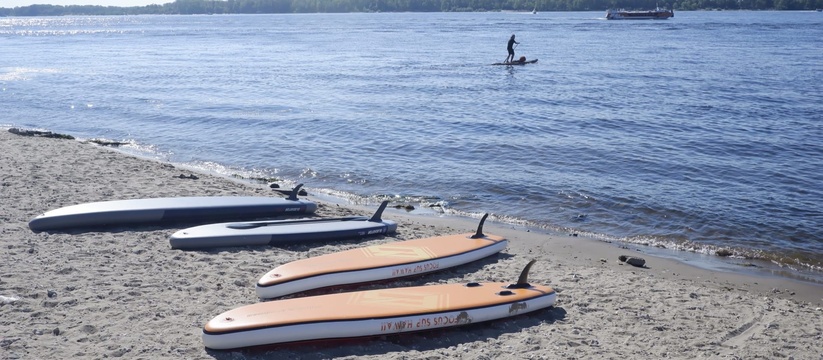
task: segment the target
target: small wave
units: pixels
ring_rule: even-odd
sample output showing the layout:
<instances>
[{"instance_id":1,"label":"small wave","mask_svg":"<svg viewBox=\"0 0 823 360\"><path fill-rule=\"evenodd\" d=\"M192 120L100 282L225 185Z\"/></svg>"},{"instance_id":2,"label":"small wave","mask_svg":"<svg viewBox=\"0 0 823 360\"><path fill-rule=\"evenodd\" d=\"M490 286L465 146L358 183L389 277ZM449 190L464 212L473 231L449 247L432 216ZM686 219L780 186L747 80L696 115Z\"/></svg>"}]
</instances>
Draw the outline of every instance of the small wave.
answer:
<instances>
[{"instance_id":1,"label":"small wave","mask_svg":"<svg viewBox=\"0 0 823 360\"><path fill-rule=\"evenodd\" d=\"M90 35L111 35L109 34L119 35L124 33L124 31L109 30L101 29L91 29L87 30L23 30L0 32L0 35L12 35L26 37L52 37L67 36Z\"/></svg>"},{"instance_id":2,"label":"small wave","mask_svg":"<svg viewBox=\"0 0 823 360\"><path fill-rule=\"evenodd\" d=\"M643 246L649 253L654 255L660 250L667 250L684 253L692 253L714 257L714 261L720 262L726 259L735 260L737 265L759 270L763 273L779 273L783 276L787 276L801 280L823 284L823 266L813 253L796 252L790 253L721 245L698 243L682 239L674 239L665 237L649 236L637 236L613 239L622 243ZM683 260L685 254L675 255L678 260ZM788 274L785 269L792 270Z\"/></svg>"},{"instance_id":3,"label":"small wave","mask_svg":"<svg viewBox=\"0 0 823 360\"><path fill-rule=\"evenodd\" d=\"M57 73L58 71L57 69L47 68L29 68L18 67L14 68L6 68L1 71L3 71L0 75L0 81L20 81L29 80L33 77L40 74L46 74Z\"/></svg>"}]
</instances>

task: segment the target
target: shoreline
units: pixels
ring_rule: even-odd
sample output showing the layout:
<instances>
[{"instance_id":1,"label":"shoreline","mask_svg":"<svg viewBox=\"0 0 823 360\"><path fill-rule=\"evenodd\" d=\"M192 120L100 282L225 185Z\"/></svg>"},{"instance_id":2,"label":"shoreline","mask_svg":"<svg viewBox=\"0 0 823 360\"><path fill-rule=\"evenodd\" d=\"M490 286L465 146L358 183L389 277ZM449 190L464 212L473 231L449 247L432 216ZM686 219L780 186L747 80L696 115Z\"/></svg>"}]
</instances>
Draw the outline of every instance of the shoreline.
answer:
<instances>
[{"instance_id":1,"label":"shoreline","mask_svg":"<svg viewBox=\"0 0 823 360\"><path fill-rule=\"evenodd\" d=\"M495 222L487 222L484 227L484 231L504 236L510 240L510 248L514 247L520 252L528 253L533 247L546 247L549 242L554 246L558 245L565 250L552 256L570 257L574 259L581 259L581 265L595 266L599 263L618 264L631 272L638 268L620 263L617 259L619 255L624 255L640 257L647 261L646 267L640 269L651 271L664 278L677 280L688 279L710 279L754 290L765 296L774 296L793 299L823 305L823 285L776 275L757 274L753 272L716 270L703 266L694 265L679 259L662 257L625 246L626 245L580 236L563 235L514 225ZM434 224L439 227L459 227L454 224L461 224L463 228L470 229L475 219L451 216L417 219L423 215L411 215L395 214L390 215L411 222L417 221L423 224ZM369 211L364 207L364 211Z\"/></svg>"},{"instance_id":2,"label":"shoreline","mask_svg":"<svg viewBox=\"0 0 823 360\"><path fill-rule=\"evenodd\" d=\"M396 235L353 241L273 247L242 247L204 251L170 250L167 237L179 228L143 226L107 232L33 233L27 227L28 220L45 211L86 202L145 197L238 195L277 196L271 189L202 172L196 180L178 176L193 171L158 161L136 157L108 148L60 139L25 137L3 131L0 135L0 190L5 201L0 228L0 262L11 265L0 269L0 313L5 318L0 324L0 351L4 358L43 358L58 355L86 358L127 356L205 358L232 358L234 352L204 350L199 334L206 321L228 309L258 301L253 289L257 278L275 266L288 261L351 248L394 241L474 231L479 220L452 216L406 214L404 210L388 208L383 217L399 222ZM242 353L248 358L298 357L319 358L473 358L540 357L550 350L555 357L638 356L689 358L710 356L775 357L775 352L797 358L813 358L823 352L823 287L781 278L770 278L701 269L685 263L627 249L595 239L539 232L513 225L487 221L483 231L509 238L509 248L500 254L462 266L425 275L360 287L410 286L447 282L482 281L514 281L525 263L534 258L538 260L529 276L532 282L552 286L559 292L555 309L470 326L471 332L455 328L426 333L411 333L334 347L318 345ZM320 205L316 215L327 217L370 215L374 207L322 201L311 195L307 197ZM625 254L645 258L645 269L621 264L616 257Z\"/></svg>"},{"instance_id":3,"label":"shoreline","mask_svg":"<svg viewBox=\"0 0 823 360\"><path fill-rule=\"evenodd\" d=\"M566 234L612 245L627 250L658 258L671 259L700 269L752 276L758 278L775 278L823 288L823 272L818 271L808 264L800 265L800 268L793 268L791 264L783 263L760 257L748 257L745 253L754 249L744 249L744 255L737 254L734 246L701 245L697 248L685 248L677 244L640 241L626 241L607 234L582 232L578 234L576 229L554 229L533 223L508 222L495 220L493 214L491 221L504 226L513 226L525 231L539 232L549 235L565 236ZM192 164L173 162L166 157L139 147L132 148L133 142L121 142L98 138L80 139L69 135L38 130L24 130L13 128L8 130L20 135L39 136L61 139L76 140L82 143L99 147L129 156L170 165L191 173L206 174L226 179L247 186L267 188L268 183L277 179L267 179L243 170L232 169L221 165L218 170L200 167ZM336 189L326 188L314 188L312 196L317 201L354 206L362 204L359 200L369 201L368 197L349 193L338 195ZM414 216L468 219L482 214L469 214L456 209L438 210L422 207L400 213ZM281 180L280 185L295 186L297 181ZM719 255L706 250L726 250L729 255ZM414 203L402 202L395 205L415 205ZM373 211L377 206L376 202L372 209L366 211Z\"/></svg>"}]
</instances>

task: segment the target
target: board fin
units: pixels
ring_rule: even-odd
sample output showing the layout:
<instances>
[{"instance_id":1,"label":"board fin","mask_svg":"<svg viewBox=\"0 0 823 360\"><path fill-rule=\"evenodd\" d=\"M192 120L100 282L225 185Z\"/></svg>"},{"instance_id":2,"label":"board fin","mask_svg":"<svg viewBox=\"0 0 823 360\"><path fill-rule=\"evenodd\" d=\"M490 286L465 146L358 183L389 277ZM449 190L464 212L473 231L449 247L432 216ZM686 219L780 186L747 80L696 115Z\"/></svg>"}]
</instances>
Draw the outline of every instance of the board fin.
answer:
<instances>
[{"instance_id":1,"label":"board fin","mask_svg":"<svg viewBox=\"0 0 823 360\"><path fill-rule=\"evenodd\" d=\"M485 236L482 231L484 223L487 218L489 214L487 213L482 217L477 229L476 233L469 238L473 238L471 239L481 238Z\"/></svg>"},{"instance_id":2,"label":"board fin","mask_svg":"<svg viewBox=\"0 0 823 360\"><path fill-rule=\"evenodd\" d=\"M531 260L525 267L522 271L520 275L516 284L510 284L505 288L512 289L517 289L528 288L532 286L528 283L528 276L530 269L537 260Z\"/></svg>"},{"instance_id":3,"label":"board fin","mask_svg":"<svg viewBox=\"0 0 823 360\"><path fill-rule=\"evenodd\" d=\"M389 202L389 200L384 200L374 214L368 221L373 222L382 222L381 218L382 214Z\"/></svg>"},{"instance_id":4,"label":"board fin","mask_svg":"<svg viewBox=\"0 0 823 360\"><path fill-rule=\"evenodd\" d=\"M288 198L286 199L294 201L298 200L297 194L298 195L300 189L304 184L301 183L301 184L296 185L292 190Z\"/></svg>"}]
</instances>

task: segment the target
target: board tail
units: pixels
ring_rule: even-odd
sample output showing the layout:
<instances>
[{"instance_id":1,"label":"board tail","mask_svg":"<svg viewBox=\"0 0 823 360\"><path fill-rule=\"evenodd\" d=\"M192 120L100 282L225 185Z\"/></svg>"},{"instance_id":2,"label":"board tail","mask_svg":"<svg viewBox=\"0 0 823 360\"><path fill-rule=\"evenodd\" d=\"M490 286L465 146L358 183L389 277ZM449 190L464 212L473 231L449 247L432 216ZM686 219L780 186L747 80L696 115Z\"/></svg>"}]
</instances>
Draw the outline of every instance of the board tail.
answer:
<instances>
[{"instance_id":1,"label":"board tail","mask_svg":"<svg viewBox=\"0 0 823 360\"><path fill-rule=\"evenodd\" d=\"M532 286L528 283L528 275L531 268L536 261L537 260L531 260L525 267L522 271L516 284L511 284L506 287L512 289L519 289L528 288Z\"/></svg>"},{"instance_id":2,"label":"board tail","mask_svg":"<svg viewBox=\"0 0 823 360\"><path fill-rule=\"evenodd\" d=\"M483 233L483 225L489 214L487 212L481 219L476 232L475 234L470 237L474 239L478 238L481 238L485 236Z\"/></svg>"},{"instance_id":3,"label":"board tail","mask_svg":"<svg viewBox=\"0 0 823 360\"><path fill-rule=\"evenodd\" d=\"M301 184L303 183L297 185L292 189L291 193L287 199L290 200L294 201L298 200L298 196L297 198L300 189L304 184Z\"/></svg>"},{"instance_id":4,"label":"board tail","mask_svg":"<svg viewBox=\"0 0 823 360\"><path fill-rule=\"evenodd\" d=\"M371 222L382 222L382 221L381 217L383 212L387 206L389 202L389 200L384 200L379 207L375 213L369 220Z\"/></svg>"}]
</instances>

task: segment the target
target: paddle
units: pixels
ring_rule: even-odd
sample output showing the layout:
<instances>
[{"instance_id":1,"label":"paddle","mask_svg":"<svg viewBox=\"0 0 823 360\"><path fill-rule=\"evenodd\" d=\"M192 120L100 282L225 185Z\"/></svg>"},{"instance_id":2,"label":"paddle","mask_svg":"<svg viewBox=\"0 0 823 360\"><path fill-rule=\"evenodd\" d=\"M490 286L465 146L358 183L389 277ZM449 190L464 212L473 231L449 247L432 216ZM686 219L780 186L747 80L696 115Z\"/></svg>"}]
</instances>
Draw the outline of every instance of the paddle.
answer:
<instances>
[{"instance_id":1,"label":"paddle","mask_svg":"<svg viewBox=\"0 0 823 360\"><path fill-rule=\"evenodd\" d=\"M242 230L262 227L267 226L272 226L293 224L315 222L322 222L341 221L368 220L369 218L365 216L353 216L349 217L329 218L296 219L298 220L279 220L243 223L232 223L225 226L228 228Z\"/></svg>"},{"instance_id":2,"label":"paddle","mask_svg":"<svg viewBox=\"0 0 823 360\"><path fill-rule=\"evenodd\" d=\"M228 228L241 230L252 229L267 226L273 226L293 224L317 222L349 221L361 221L382 222L381 216L389 201L385 200L381 204L376 212L371 218L364 216L356 216L333 218L317 218L307 219L285 220L277 220L256 222L238 223L232 223L225 226Z\"/></svg>"}]
</instances>

